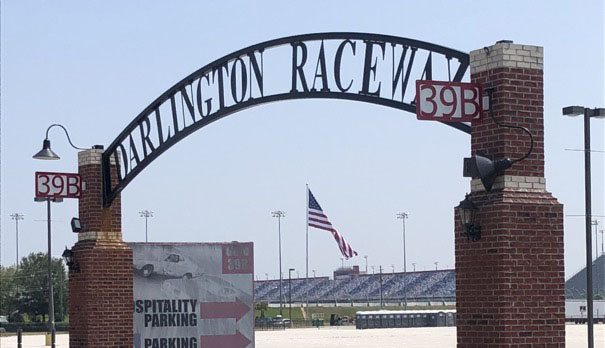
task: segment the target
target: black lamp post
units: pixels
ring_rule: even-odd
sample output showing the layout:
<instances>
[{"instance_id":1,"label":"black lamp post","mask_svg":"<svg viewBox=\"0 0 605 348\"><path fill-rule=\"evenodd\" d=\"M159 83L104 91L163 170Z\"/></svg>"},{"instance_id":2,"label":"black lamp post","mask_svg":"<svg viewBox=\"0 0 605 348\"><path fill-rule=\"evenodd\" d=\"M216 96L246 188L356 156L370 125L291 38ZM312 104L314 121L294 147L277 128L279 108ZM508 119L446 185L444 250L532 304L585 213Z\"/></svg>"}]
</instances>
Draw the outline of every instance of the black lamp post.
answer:
<instances>
[{"instance_id":1,"label":"black lamp post","mask_svg":"<svg viewBox=\"0 0 605 348\"><path fill-rule=\"evenodd\" d=\"M475 217L478 210L477 206L469 199L469 195L467 194L464 200L460 202L457 208L458 213L461 223L464 228L464 232L468 240L474 241L478 241L481 237L481 226L475 223Z\"/></svg>"},{"instance_id":2,"label":"black lamp post","mask_svg":"<svg viewBox=\"0 0 605 348\"><path fill-rule=\"evenodd\" d=\"M596 108L592 109L579 106L569 106L563 108L562 112L564 116L569 116L573 117L583 115L584 117L584 137L585 181L585 224L586 246L586 264L587 286L586 292L587 296L587 309L588 343L588 348L594 348L593 308L593 292L592 259L592 248L591 227L592 223L591 206L591 164L590 153L591 149L590 144L590 118L605 118L605 108Z\"/></svg>"},{"instance_id":3,"label":"black lamp post","mask_svg":"<svg viewBox=\"0 0 605 348\"><path fill-rule=\"evenodd\" d=\"M54 305L53 288L52 284L51 269L52 256L51 255L51 202L61 202L63 198L45 198L41 199L36 199L36 201L47 201L47 224L48 246L48 271L47 269L48 277L48 291L49 331L51 338L51 347L55 348L55 328ZM33 156L34 159L45 160L57 160L61 158L56 153L52 151L50 141L48 137L50 129L54 127L60 127L65 133L69 143L72 147L78 150L84 150L84 148L77 147L73 144L65 127L59 124L52 124L47 128L42 150L41 150Z\"/></svg>"},{"instance_id":4,"label":"black lamp post","mask_svg":"<svg viewBox=\"0 0 605 348\"><path fill-rule=\"evenodd\" d=\"M289 314L290 324L292 324L292 306L291 287L291 273L295 270L294 268L290 268L289 271L288 288L289 288L288 292L289 300Z\"/></svg>"}]
</instances>

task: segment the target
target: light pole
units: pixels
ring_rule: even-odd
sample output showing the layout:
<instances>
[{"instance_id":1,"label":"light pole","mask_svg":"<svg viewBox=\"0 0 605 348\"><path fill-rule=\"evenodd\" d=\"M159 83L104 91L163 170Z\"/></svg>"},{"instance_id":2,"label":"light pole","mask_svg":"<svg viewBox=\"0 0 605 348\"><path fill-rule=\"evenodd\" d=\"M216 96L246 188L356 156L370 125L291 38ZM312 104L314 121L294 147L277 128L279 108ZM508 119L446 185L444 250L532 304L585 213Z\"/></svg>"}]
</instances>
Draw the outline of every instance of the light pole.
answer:
<instances>
[{"instance_id":1,"label":"light pole","mask_svg":"<svg viewBox=\"0 0 605 348\"><path fill-rule=\"evenodd\" d=\"M394 275L395 271L395 265L393 264L391 265L392 269L392 272Z\"/></svg>"},{"instance_id":2,"label":"light pole","mask_svg":"<svg viewBox=\"0 0 605 348\"><path fill-rule=\"evenodd\" d=\"M440 263L436 261L435 263L434 261L435 267L436 272L438 269L438 263Z\"/></svg>"},{"instance_id":3,"label":"light pole","mask_svg":"<svg viewBox=\"0 0 605 348\"><path fill-rule=\"evenodd\" d=\"M368 255L366 255L364 256L365 262L365 273L368 274Z\"/></svg>"},{"instance_id":4,"label":"light pole","mask_svg":"<svg viewBox=\"0 0 605 348\"><path fill-rule=\"evenodd\" d=\"M19 265L19 230L18 228L19 224L19 220L23 220L24 219L24 215L20 213L15 213L10 215L11 219L15 220L16 226L16 266L18 269Z\"/></svg>"},{"instance_id":5,"label":"light pole","mask_svg":"<svg viewBox=\"0 0 605 348\"><path fill-rule=\"evenodd\" d=\"M406 226L405 222L406 220L409 216L409 214L405 212L401 212L396 214L397 219L401 219L402 221L403 248L403 258L404 274L403 278L404 288L404 309L407 309L407 281L406 277L407 273L406 262Z\"/></svg>"},{"instance_id":6,"label":"light pole","mask_svg":"<svg viewBox=\"0 0 605 348\"><path fill-rule=\"evenodd\" d=\"M601 254L604 255L605 255L604 242L604 236L605 230L601 229L603 230L600 230L601 236L601 246L602 246L601 250Z\"/></svg>"},{"instance_id":7,"label":"light pole","mask_svg":"<svg viewBox=\"0 0 605 348\"><path fill-rule=\"evenodd\" d=\"M48 246L48 268L47 272L48 280L48 291L49 323L48 322L51 345L52 348L55 348L55 329L54 306L53 288L52 284L51 269L52 256L51 255L51 202L62 202L62 198L35 198L35 201L41 202L46 200L47 204L47 224ZM50 141L48 137L51 128L56 127L63 129L70 145L75 149L80 150L84 150L86 149L77 147L73 144L65 127L59 124L52 124L47 128L42 150L32 156L32 158L42 160L59 160L60 158L57 154L52 151Z\"/></svg>"},{"instance_id":8,"label":"light pole","mask_svg":"<svg viewBox=\"0 0 605 348\"><path fill-rule=\"evenodd\" d=\"M413 268L413 272L416 272L416 263L412 263Z\"/></svg>"},{"instance_id":9,"label":"light pole","mask_svg":"<svg viewBox=\"0 0 605 348\"><path fill-rule=\"evenodd\" d=\"M292 325L292 307L291 288L291 272L295 270L294 268L290 268L289 271L288 288L289 288L288 292L289 298L289 313L290 325Z\"/></svg>"},{"instance_id":10,"label":"light pole","mask_svg":"<svg viewBox=\"0 0 605 348\"><path fill-rule=\"evenodd\" d=\"M266 277L267 282L269 280L269 276L268 273L265 273Z\"/></svg>"},{"instance_id":11,"label":"light pole","mask_svg":"<svg viewBox=\"0 0 605 348\"><path fill-rule=\"evenodd\" d=\"M312 270L314 279L315 279L316 275L316 271L314 270Z\"/></svg>"},{"instance_id":12,"label":"light pole","mask_svg":"<svg viewBox=\"0 0 605 348\"><path fill-rule=\"evenodd\" d=\"M600 295L600 289L599 274L598 263L597 261L599 256L598 251L598 228L599 220L596 219L591 222L594 227L595 225L594 233L595 231L595 266L596 270L595 274L596 288L596 295Z\"/></svg>"},{"instance_id":13,"label":"light pole","mask_svg":"<svg viewBox=\"0 0 605 348\"><path fill-rule=\"evenodd\" d=\"M380 307L382 310L383 306L383 290L382 273L382 266L380 266L379 269L379 274L380 292Z\"/></svg>"},{"instance_id":14,"label":"light pole","mask_svg":"<svg viewBox=\"0 0 605 348\"><path fill-rule=\"evenodd\" d=\"M284 211L277 210L272 212L272 216L278 219L278 244L279 252L278 250L279 256L279 289L280 287L279 296L280 296L279 301L279 312L281 316L282 314L283 308L282 299L283 301L282 292L283 288L282 287L282 268L281 245L281 218L286 216Z\"/></svg>"},{"instance_id":15,"label":"light pole","mask_svg":"<svg viewBox=\"0 0 605 348\"><path fill-rule=\"evenodd\" d=\"M149 210L143 210L139 212L140 216L145 218L145 241L147 244L148 240L148 218L153 217L154 212Z\"/></svg>"},{"instance_id":16,"label":"light pole","mask_svg":"<svg viewBox=\"0 0 605 348\"><path fill-rule=\"evenodd\" d=\"M585 223L586 245L586 265L587 287L586 291L587 297L587 320L588 342L588 348L594 348L593 306L593 290L592 267L592 261L591 248L592 250L591 223L592 212L591 205L591 162L590 153L591 149L590 144L590 117L601 118L605 117L605 108L597 108L591 109L580 106L569 106L562 109L563 115L572 117L582 115L584 116L584 149L585 171Z\"/></svg>"}]
</instances>

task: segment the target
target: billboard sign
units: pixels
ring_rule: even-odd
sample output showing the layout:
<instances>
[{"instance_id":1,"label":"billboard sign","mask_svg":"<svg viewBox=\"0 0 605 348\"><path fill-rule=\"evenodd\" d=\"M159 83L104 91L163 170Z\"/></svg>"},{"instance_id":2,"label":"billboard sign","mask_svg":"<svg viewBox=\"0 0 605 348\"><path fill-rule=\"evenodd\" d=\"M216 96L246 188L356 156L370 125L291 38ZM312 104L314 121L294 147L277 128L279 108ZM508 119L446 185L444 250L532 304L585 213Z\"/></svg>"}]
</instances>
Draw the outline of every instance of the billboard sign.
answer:
<instances>
[{"instance_id":1,"label":"billboard sign","mask_svg":"<svg viewBox=\"0 0 605 348\"><path fill-rule=\"evenodd\" d=\"M416 80L416 93L417 97L416 112L418 120L429 120L447 122L469 122L480 119L482 115L482 89L479 84L424 80Z\"/></svg>"},{"instance_id":2,"label":"billboard sign","mask_svg":"<svg viewBox=\"0 0 605 348\"><path fill-rule=\"evenodd\" d=\"M133 250L134 270L134 348L160 348L167 347L190 348L254 348L253 271L253 243L232 243L128 243Z\"/></svg>"}]
</instances>

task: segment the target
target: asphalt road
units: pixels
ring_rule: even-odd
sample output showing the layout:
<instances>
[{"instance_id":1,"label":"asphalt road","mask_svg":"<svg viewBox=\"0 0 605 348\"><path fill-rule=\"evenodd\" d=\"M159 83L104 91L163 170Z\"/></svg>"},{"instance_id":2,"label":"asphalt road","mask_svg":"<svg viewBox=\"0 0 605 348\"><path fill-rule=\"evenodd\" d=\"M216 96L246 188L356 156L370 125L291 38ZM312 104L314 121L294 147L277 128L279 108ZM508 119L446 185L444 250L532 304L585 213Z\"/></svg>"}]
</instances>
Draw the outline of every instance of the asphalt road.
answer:
<instances>
[{"instance_id":1,"label":"asphalt road","mask_svg":"<svg viewBox=\"0 0 605 348\"><path fill-rule=\"evenodd\" d=\"M320 329L313 328L280 330L276 331L259 331L255 332L256 340L256 348L279 348L284 347L286 342L289 348L338 348L345 347L368 348L392 348L396 347L417 348L456 348L456 332L454 327L434 328L377 329L363 330L357 330L353 327L341 327L337 328L325 327ZM583 348L587 346L586 325L566 325L566 348ZM45 348L44 335L24 335L23 340L23 348ZM595 325L595 347L605 347L605 324ZM0 337L0 348L17 348L16 336ZM56 348L69 348L69 336L65 334L58 334Z\"/></svg>"}]
</instances>

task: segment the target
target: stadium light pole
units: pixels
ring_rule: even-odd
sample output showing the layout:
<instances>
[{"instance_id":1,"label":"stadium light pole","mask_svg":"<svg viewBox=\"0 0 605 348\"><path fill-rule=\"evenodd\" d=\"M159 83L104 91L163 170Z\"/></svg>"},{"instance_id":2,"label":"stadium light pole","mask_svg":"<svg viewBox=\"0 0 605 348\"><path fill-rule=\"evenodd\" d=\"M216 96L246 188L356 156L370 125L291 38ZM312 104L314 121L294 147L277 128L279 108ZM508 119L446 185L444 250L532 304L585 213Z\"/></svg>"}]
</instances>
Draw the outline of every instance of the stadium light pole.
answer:
<instances>
[{"instance_id":1,"label":"stadium light pole","mask_svg":"<svg viewBox=\"0 0 605 348\"><path fill-rule=\"evenodd\" d=\"M368 255L364 255L365 263L365 273L368 274Z\"/></svg>"},{"instance_id":2,"label":"stadium light pole","mask_svg":"<svg viewBox=\"0 0 605 348\"><path fill-rule=\"evenodd\" d=\"M15 213L10 215L11 219L15 220L16 226L16 266L18 269L19 265L19 227L18 229L19 224L19 220L24 220L24 215L20 213Z\"/></svg>"},{"instance_id":3,"label":"stadium light pole","mask_svg":"<svg viewBox=\"0 0 605 348\"><path fill-rule=\"evenodd\" d=\"M280 297L279 302L279 311L280 315L283 315L283 303L282 290L283 292L282 283L282 279L283 277L282 272L282 268L281 245L281 218L286 216L284 211L277 210L272 212L272 216L278 219L278 245L279 251L278 249L279 257L279 285L280 289L279 294Z\"/></svg>"},{"instance_id":4,"label":"stadium light pole","mask_svg":"<svg viewBox=\"0 0 605 348\"><path fill-rule=\"evenodd\" d=\"M406 220L409 216L409 214L405 212L401 212L396 214L397 219L401 219L402 221L403 248L403 268L404 274L403 278L404 296L404 309L407 309L407 281L406 276L407 278L406 257L406 226L405 222Z\"/></svg>"},{"instance_id":5,"label":"stadium light pole","mask_svg":"<svg viewBox=\"0 0 605 348\"><path fill-rule=\"evenodd\" d=\"M148 240L148 218L153 217L154 212L152 211L147 210L143 210L139 212L140 216L145 218L145 241L147 244Z\"/></svg>"},{"instance_id":6,"label":"stadium light pole","mask_svg":"<svg viewBox=\"0 0 605 348\"><path fill-rule=\"evenodd\" d=\"M591 225L592 212L591 203L591 162L590 153L591 149L590 144L590 118L605 118L605 108L586 108L582 106L569 106L562 109L562 115L573 117L583 115L584 127L584 134L585 194L585 224L586 246L586 265L587 287L586 291L587 299L587 320L588 348L594 348L593 302L592 256Z\"/></svg>"}]
</instances>

